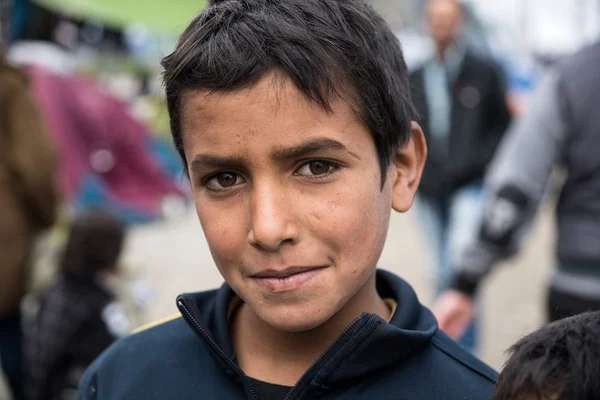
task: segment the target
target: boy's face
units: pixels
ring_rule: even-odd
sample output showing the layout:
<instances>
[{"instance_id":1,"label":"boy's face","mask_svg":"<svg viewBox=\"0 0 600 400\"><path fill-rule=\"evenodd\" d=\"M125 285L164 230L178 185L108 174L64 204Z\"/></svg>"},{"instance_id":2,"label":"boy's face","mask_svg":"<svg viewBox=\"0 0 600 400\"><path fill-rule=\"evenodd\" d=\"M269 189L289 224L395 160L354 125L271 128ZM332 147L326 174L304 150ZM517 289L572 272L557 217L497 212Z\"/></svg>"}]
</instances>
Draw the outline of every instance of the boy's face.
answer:
<instances>
[{"instance_id":1,"label":"boy's face","mask_svg":"<svg viewBox=\"0 0 600 400\"><path fill-rule=\"evenodd\" d=\"M184 148L194 192L197 212L217 267L229 285L261 319L278 329L291 332L311 329L325 322L361 290L372 276L384 244L392 203L401 212L410 208L423 163L413 157L407 161L401 151L394 161L382 190L377 154L369 131L356 117L347 103L341 100L332 101L333 113L328 113L302 95L288 79L275 81L270 73L251 87L229 93L188 92L184 98L182 125ZM407 152L416 147L411 139Z\"/></svg>"}]
</instances>

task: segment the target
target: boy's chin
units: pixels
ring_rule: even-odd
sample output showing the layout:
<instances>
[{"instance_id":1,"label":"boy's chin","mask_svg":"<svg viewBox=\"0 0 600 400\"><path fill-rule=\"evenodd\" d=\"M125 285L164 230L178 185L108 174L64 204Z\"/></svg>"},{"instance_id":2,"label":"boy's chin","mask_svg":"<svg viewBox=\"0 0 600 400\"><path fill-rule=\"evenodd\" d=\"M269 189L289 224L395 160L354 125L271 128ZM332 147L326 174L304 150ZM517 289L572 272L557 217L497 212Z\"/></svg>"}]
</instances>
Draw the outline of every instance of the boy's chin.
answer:
<instances>
[{"instance_id":1,"label":"boy's chin","mask_svg":"<svg viewBox=\"0 0 600 400\"><path fill-rule=\"evenodd\" d=\"M330 319L336 310L324 310L322 306L316 307L312 309L304 307L293 306L289 306L282 310L280 306L276 311L265 309L261 312L257 313L258 317L270 326L278 331L290 333L298 333L312 330L322 325Z\"/></svg>"},{"instance_id":2,"label":"boy's chin","mask_svg":"<svg viewBox=\"0 0 600 400\"><path fill-rule=\"evenodd\" d=\"M317 328L327 321L327 319L320 319L318 320L312 319L310 320L286 321L282 323L281 321L265 321L275 329L281 332L292 333L298 333L310 331Z\"/></svg>"}]
</instances>

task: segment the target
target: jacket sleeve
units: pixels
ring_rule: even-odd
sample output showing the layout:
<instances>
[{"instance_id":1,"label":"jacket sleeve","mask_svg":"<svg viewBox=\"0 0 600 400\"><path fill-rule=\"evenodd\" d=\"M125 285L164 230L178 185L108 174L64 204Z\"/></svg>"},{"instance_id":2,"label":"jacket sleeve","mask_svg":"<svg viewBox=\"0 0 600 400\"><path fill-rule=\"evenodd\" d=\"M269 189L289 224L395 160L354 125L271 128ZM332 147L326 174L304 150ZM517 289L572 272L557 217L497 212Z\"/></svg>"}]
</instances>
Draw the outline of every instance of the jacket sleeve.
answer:
<instances>
[{"instance_id":1,"label":"jacket sleeve","mask_svg":"<svg viewBox=\"0 0 600 400\"><path fill-rule=\"evenodd\" d=\"M499 65L494 69L492 82L494 89L494 94L493 109L489 111L496 115L494 129L497 130L499 135L502 136L508 128L511 121L511 114L508 108L506 88L505 80L501 76L503 73Z\"/></svg>"},{"instance_id":2,"label":"jacket sleeve","mask_svg":"<svg viewBox=\"0 0 600 400\"><path fill-rule=\"evenodd\" d=\"M76 400L97 400L98 396L97 377L96 366L97 362L95 362L87 369L80 383L78 390Z\"/></svg>"},{"instance_id":3,"label":"jacket sleeve","mask_svg":"<svg viewBox=\"0 0 600 400\"><path fill-rule=\"evenodd\" d=\"M528 232L545 191L554 166L562 157L562 150L570 133L569 128L563 118L557 72L553 71L543 78L536 90L527 113L511 127L498 149L486 178L484 208L481 222L472 236L473 240L458 251L453 262L456 273L453 288L470 295L474 293L479 283L498 261L514 255L520 247L524 235Z\"/></svg>"},{"instance_id":4,"label":"jacket sleeve","mask_svg":"<svg viewBox=\"0 0 600 400\"><path fill-rule=\"evenodd\" d=\"M42 117L34 100L28 89L16 90L8 106L7 120L8 133L10 138L11 150L8 155L8 166L13 177L15 189L32 216L34 224L37 228L46 228L52 225L55 221L59 200L57 180L57 156L55 147L51 139L46 133Z\"/></svg>"},{"instance_id":5,"label":"jacket sleeve","mask_svg":"<svg viewBox=\"0 0 600 400\"><path fill-rule=\"evenodd\" d=\"M490 75L489 82L490 88L489 93L489 98L484 109L486 125L484 147L483 152L487 156L481 159L484 163L480 168L486 168L489 161L496 151L511 122L511 114L508 108L505 81L502 76L503 72L500 66L495 64L489 64Z\"/></svg>"}]
</instances>

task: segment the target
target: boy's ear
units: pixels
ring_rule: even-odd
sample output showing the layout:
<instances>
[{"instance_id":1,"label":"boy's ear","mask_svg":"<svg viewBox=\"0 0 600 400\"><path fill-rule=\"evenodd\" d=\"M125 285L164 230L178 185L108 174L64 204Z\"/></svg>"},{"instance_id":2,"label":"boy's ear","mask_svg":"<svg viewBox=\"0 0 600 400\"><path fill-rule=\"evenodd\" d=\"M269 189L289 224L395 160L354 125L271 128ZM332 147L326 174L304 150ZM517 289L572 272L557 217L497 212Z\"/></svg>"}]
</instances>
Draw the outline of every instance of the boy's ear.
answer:
<instances>
[{"instance_id":1,"label":"boy's ear","mask_svg":"<svg viewBox=\"0 0 600 400\"><path fill-rule=\"evenodd\" d=\"M412 205L420 182L427 155L427 147L423 132L421 128L414 120L411 124L411 134L410 139L406 145L398 150L393 158L391 167L392 189L392 208L397 211L402 213L408 211Z\"/></svg>"}]
</instances>

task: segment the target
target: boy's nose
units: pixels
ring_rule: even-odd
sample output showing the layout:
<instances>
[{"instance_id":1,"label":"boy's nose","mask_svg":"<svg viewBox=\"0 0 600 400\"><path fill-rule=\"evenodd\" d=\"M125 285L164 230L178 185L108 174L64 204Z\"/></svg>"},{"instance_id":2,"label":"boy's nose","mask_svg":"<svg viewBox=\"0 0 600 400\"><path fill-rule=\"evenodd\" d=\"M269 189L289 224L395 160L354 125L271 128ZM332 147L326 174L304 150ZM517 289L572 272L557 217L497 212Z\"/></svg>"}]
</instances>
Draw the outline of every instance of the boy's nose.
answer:
<instances>
[{"instance_id":1,"label":"boy's nose","mask_svg":"<svg viewBox=\"0 0 600 400\"><path fill-rule=\"evenodd\" d=\"M248 235L248 241L252 246L269 251L277 251L283 243L297 243L300 239L300 230L294 216L294 212L293 207L288 200L285 192L279 188L275 188L268 186L256 190L252 197L251 204L251 216L250 227Z\"/></svg>"}]
</instances>

